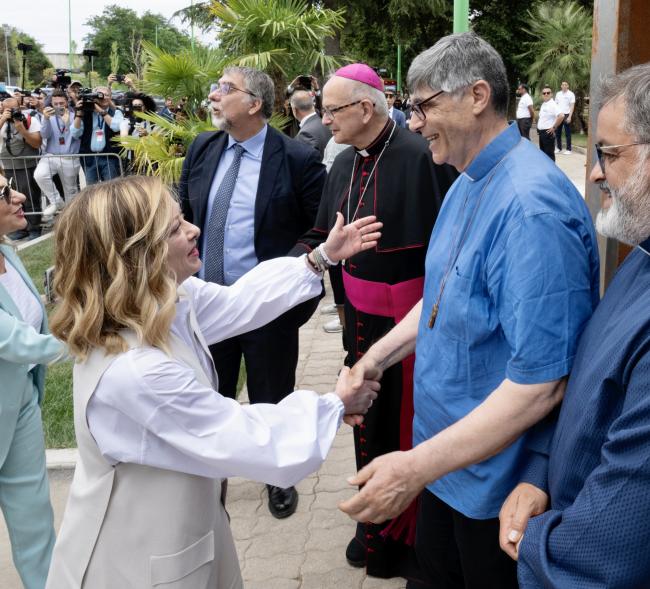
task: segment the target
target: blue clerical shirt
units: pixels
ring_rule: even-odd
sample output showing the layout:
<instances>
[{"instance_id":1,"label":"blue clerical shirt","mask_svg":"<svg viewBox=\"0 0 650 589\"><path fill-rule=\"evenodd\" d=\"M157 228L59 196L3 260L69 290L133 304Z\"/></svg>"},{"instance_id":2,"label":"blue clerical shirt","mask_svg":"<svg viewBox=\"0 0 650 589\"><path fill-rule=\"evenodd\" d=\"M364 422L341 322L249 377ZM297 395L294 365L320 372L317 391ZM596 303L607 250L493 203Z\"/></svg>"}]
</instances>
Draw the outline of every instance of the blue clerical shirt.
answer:
<instances>
[{"instance_id":1,"label":"blue clerical shirt","mask_svg":"<svg viewBox=\"0 0 650 589\"><path fill-rule=\"evenodd\" d=\"M233 192L226 221L224 241L224 285L231 285L239 278L258 264L254 243L254 225L255 205L262 159L263 149L267 131L267 124L256 135L240 143L245 150L242 155L237 181ZM216 193L234 157L233 145L237 142L229 135L228 144L221 157L211 185L207 207L207 211L211 211ZM211 238L208 229L210 215L206 215L202 236L202 244L201 251L206 251L205 242ZM202 266L198 276L204 280L204 266Z\"/></svg>"},{"instance_id":2,"label":"blue clerical shirt","mask_svg":"<svg viewBox=\"0 0 650 589\"><path fill-rule=\"evenodd\" d=\"M596 239L590 215L580 194L555 164L519 134L516 125L511 125L488 144L462 173L447 194L437 220L428 249L422 314L417 338L414 380L414 445L423 442L468 414L485 400L506 378L522 385L549 382L566 376L571 368L579 335L599 300L599 269ZM533 452L526 434L502 452L488 460L445 476L427 488L457 511L476 519L496 518L505 498L518 482L522 471L539 452ZM434 327L428 328L429 318L446 278Z\"/></svg>"},{"instance_id":3,"label":"blue clerical shirt","mask_svg":"<svg viewBox=\"0 0 650 589\"><path fill-rule=\"evenodd\" d=\"M551 503L548 511L530 521L520 545L519 562L519 584L522 589L640 589L650 586L650 238L629 255L616 274L581 337L551 446L546 480L529 480L534 484L549 491Z\"/></svg>"}]
</instances>

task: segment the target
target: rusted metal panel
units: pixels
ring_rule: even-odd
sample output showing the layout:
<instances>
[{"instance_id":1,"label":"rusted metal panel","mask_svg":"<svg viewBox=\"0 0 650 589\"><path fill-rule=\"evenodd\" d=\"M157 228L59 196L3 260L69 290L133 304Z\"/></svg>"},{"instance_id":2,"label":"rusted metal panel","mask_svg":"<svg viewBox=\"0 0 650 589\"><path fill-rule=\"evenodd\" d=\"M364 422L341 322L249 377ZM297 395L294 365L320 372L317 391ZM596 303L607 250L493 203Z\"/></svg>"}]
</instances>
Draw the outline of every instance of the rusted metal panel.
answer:
<instances>
[{"instance_id":1,"label":"rusted metal panel","mask_svg":"<svg viewBox=\"0 0 650 589\"><path fill-rule=\"evenodd\" d=\"M633 65L650 61L650 41L647 36L650 25L650 2L646 0L595 0L594 7L589 124L589 136L586 192L586 200L594 220L600 206L600 191L597 186L590 183L588 177L595 159L593 146L597 132L597 116L599 109L598 83L601 78L612 73L619 72ZM629 251L629 247L614 240L599 237L599 247L601 262L601 289L606 288L618 267Z\"/></svg>"}]
</instances>

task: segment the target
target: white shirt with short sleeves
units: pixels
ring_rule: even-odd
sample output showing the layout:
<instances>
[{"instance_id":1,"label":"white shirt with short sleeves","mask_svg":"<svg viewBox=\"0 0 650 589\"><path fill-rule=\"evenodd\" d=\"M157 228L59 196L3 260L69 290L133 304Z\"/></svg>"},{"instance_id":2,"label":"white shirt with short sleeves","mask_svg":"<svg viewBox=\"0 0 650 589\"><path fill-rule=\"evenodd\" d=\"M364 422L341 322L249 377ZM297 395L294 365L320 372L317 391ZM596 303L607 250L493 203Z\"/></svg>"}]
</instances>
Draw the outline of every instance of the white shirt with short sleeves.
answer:
<instances>
[{"instance_id":1,"label":"white shirt with short sleeves","mask_svg":"<svg viewBox=\"0 0 650 589\"><path fill-rule=\"evenodd\" d=\"M540 108L537 126L538 130L547 130L553 126L557 118L560 113L560 109L555 101L553 99L543 102Z\"/></svg>"},{"instance_id":2,"label":"white shirt with short sleeves","mask_svg":"<svg viewBox=\"0 0 650 589\"><path fill-rule=\"evenodd\" d=\"M531 118L529 107L533 105L533 101L530 95L527 93L520 97L517 107L516 114L516 119Z\"/></svg>"},{"instance_id":3,"label":"white shirt with short sleeves","mask_svg":"<svg viewBox=\"0 0 650 589\"><path fill-rule=\"evenodd\" d=\"M556 92L555 100L559 107L561 113L565 114L569 114L571 111L571 106L575 104L576 100L575 95L572 91L568 90L566 92L560 91Z\"/></svg>"}]
</instances>

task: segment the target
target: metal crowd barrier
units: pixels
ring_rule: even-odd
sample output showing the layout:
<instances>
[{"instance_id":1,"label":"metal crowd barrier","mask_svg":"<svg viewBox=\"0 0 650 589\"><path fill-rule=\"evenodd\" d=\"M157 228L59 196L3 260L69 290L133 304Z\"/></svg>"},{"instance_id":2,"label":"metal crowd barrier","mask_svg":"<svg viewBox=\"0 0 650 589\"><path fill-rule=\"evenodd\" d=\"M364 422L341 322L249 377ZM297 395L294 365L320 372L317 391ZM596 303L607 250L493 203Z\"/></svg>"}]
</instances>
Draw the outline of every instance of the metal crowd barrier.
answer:
<instances>
[{"instance_id":1,"label":"metal crowd barrier","mask_svg":"<svg viewBox=\"0 0 650 589\"><path fill-rule=\"evenodd\" d=\"M76 154L54 155L49 154L4 158L0 160L4 168L5 177L14 179L15 190L23 193L28 198L23 206L25 216L42 215L42 211L52 202L50 198L56 191L64 202L71 199L89 183L87 176L95 176L90 170L107 167L107 177L97 181L101 181L123 176L125 172L123 162L119 155L114 153L92 153L88 154Z\"/></svg>"}]
</instances>

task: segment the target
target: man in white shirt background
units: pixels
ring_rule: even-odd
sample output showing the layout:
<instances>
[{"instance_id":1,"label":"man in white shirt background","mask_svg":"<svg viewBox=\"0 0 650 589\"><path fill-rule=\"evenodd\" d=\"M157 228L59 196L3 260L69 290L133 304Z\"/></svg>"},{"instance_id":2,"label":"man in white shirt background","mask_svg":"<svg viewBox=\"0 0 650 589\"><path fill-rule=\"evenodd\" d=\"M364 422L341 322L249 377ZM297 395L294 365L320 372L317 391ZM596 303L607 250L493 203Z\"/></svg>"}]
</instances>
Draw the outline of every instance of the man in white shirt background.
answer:
<instances>
[{"instance_id":1,"label":"man in white shirt background","mask_svg":"<svg viewBox=\"0 0 650 589\"><path fill-rule=\"evenodd\" d=\"M555 162L554 143L555 132L562 123L565 117L553 99L552 94L552 89L548 86L544 86L542 90L542 103L540 107L537 129L540 149Z\"/></svg>"},{"instance_id":2,"label":"man in white shirt background","mask_svg":"<svg viewBox=\"0 0 650 589\"><path fill-rule=\"evenodd\" d=\"M570 127L575 106L575 94L569 90L569 83L564 80L561 84L561 90L556 93L555 101L558 105L563 116L563 121L556 137L557 146L555 152L559 154L562 150L562 130L564 130L566 135L566 149L563 154L572 154L571 135L571 127Z\"/></svg>"},{"instance_id":3,"label":"man in white shirt background","mask_svg":"<svg viewBox=\"0 0 650 589\"><path fill-rule=\"evenodd\" d=\"M522 83L517 87L516 94L520 97L517 104L516 119L521 136L529 140L530 140L530 131L535 114L534 113L533 101L528 91L528 86Z\"/></svg>"}]
</instances>

